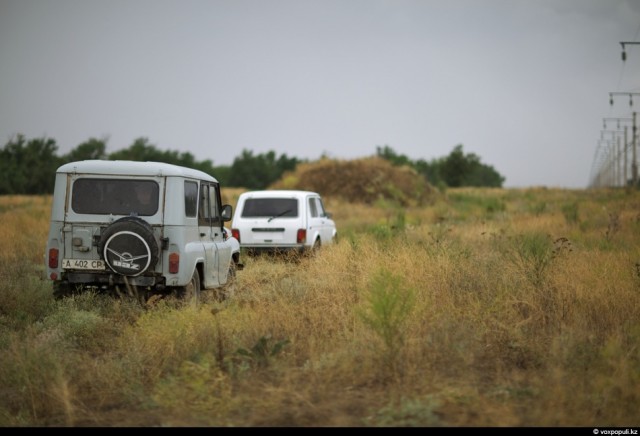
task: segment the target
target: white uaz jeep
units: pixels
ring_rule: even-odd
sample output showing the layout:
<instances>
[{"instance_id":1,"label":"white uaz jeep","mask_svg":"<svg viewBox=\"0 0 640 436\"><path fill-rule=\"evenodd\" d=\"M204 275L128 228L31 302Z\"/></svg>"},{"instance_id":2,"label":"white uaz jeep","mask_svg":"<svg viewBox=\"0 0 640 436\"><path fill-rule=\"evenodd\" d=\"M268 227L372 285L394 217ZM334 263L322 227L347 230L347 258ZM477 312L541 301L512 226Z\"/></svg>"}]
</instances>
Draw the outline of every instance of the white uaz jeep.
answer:
<instances>
[{"instance_id":1,"label":"white uaz jeep","mask_svg":"<svg viewBox=\"0 0 640 436\"><path fill-rule=\"evenodd\" d=\"M54 297L60 297L89 289L119 294L128 294L143 299L158 294L173 294L185 298L199 298L201 289L219 289L221 297L229 289L237 269L242 269L239 242L227 232L223 224L232 218L231 205L221 205L220 185L216 179L201 171L163 163L150 162L89 160L65 164L58 169L56 174L49 234L45 253L48 278L52 280Z\"/></svg>"}]
</instances>

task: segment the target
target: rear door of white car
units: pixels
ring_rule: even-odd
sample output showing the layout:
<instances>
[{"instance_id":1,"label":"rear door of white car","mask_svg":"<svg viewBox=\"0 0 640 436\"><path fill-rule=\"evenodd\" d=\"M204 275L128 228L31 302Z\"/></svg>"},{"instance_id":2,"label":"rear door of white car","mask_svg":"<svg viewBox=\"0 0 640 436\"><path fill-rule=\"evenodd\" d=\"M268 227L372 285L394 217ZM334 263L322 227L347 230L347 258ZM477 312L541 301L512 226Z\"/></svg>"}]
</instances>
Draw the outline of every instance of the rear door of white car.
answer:
<instances>
[{"instance_id":1,"label":"rear door of white car","mask_svg":"<svg viewBox=\"0 0 640 436\"><path fill-rule=\"evenodd\" d=\"M300 227L300 216L298 199L294 197L279 197L274 195L273 197L247 197L240 212L240 219L234 221L234 225L240 229L240 245L255 247L291 247L297 244L297 232Z\"/></svg>"}]
</instances>

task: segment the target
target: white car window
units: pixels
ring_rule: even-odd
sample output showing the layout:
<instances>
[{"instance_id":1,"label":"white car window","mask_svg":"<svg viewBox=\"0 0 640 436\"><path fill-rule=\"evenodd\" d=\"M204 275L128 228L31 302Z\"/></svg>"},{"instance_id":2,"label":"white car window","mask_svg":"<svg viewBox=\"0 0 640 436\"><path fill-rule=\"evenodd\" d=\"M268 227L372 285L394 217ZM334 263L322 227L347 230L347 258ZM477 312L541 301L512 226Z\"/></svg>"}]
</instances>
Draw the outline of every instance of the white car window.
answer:
<instances>
[{"instance_id":1,"label":"white car window","mask_svg":"<svg viewBox=\"0 0 640 436\"><path fill-rule=\"evenodd\" d=\"M319 217L325 217L326 215L326 214L323 203L321 199L322 198L316 198L316 199L318 214Z\"/></svg>"},{"instance_id":2,"label":"white car window","mask_svg":"<svg viewBox=\"0 0 640 436\"><path fill-rule=\"evenodd\" d=\"M315 218L319 216L318 211L316 204L316 198L312 198L309 198L309 206L310 216Z\"/></svg>"},{"instance_id":3,"label":"white car window","mask_svg":"<svg viewBox=\"0 0 640 436\"><path fill-rule=\"evenodd\" d=\"M253 198L245 201L241 216L244 218L271 217L298 217L298 200L291 198Z\"/></svg>"}]
</instances>

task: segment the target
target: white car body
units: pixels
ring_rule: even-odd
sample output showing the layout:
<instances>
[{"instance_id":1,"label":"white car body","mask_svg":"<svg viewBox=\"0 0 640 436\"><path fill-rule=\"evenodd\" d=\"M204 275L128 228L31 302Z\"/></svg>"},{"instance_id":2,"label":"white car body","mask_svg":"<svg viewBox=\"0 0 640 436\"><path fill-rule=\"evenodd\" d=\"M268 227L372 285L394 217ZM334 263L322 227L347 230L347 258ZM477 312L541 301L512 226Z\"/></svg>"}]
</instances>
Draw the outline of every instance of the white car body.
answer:
<instances>
[{"instance_id":1,"label":"white car body","mask_svg":"<svg viewBox=\"0 0 640 436\"><path fill-rule=\"evenodd\" d=\"M295 190L265 190L244 192L239 196L232 222L232 234L249 253L264 252L294 251L303 252L333 243L337 236L336 226L329 213L325 209L321 196L315 192Z\"/></svg>"},{"instance_id":2,"label":"white car body","mask_svg":"<svg viewBox=\"0 0 640 436\"><path fill-rule=\"evenodd\" d=\"M231 205L221 205L220 186L216 179L204 172L179 166L155 162L89 160L69 163L58 168L55 180L49 235L46 246L45 260L47 276L53 282L54 296L60 297L87 289L109 291L138 290L151 293L163 293L183 290L198 295L201 289L223 288L242 265L239 261L240 251L239 244L224 227L225 222L230 221L232 213Z\"/></svg>"}]
</instances>

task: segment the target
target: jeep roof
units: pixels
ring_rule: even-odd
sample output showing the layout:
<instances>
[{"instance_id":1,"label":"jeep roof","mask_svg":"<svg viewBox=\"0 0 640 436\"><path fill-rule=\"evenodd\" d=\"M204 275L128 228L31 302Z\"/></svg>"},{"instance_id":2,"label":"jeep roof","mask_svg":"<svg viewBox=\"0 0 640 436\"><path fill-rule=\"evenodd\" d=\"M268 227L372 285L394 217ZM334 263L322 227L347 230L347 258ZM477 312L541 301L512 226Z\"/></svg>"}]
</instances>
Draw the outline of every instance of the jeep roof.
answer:
<instances>
[{"instance_id":1,"label":"jeep roof","mask_svg":"<svg viewBox=\"0 0 640 436\"><path fill-rule=\"evenodd\" d=\"M110 161L102 160L86 160L65 164L58 168L57 173L90 173L94 175L104 174L107 175L125 175L148 176L175 176L190 177L208 181L217 182L215 178L208 174L199 170L188 168L166 163L156 162L121 161L121 160Z\"/></svg>"}]
</instances>

